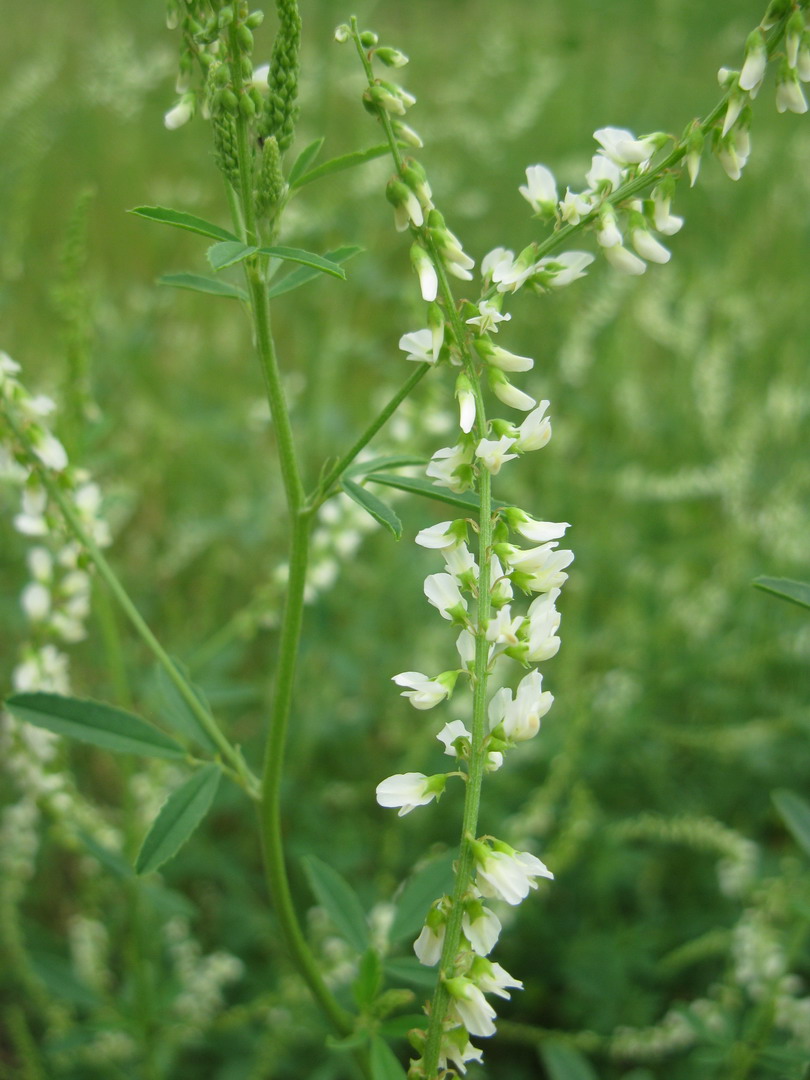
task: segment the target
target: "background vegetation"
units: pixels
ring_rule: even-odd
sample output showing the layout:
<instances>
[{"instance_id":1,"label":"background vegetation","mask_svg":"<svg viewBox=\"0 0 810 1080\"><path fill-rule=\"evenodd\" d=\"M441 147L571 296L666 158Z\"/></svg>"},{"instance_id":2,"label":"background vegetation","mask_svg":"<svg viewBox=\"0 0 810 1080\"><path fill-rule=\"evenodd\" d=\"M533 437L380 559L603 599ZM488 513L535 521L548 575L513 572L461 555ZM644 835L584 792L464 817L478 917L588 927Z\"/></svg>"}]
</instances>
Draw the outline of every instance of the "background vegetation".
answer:
<instances>
[{"instance_id":1,"label":"background vegetation","mask_svg":"<svg viewBox=\"0 0 810 1080\"><path fill-rule=\"evenodd\" d=\"M810 128L805 117L777 116L769 84L756 103L751 162L735 185L707 153L698 187L680 189L673 209L687 218L668 266L625 280L598 263L585 281L545 300L518 297L506 347L538 358L525 389L552 402L555 436L548 449L503 481L516 501L547 520L569 520L576 560L563 603L562 649L545 676L557 699L540 738L489 784L484 819L495 833L536 850L558 874L505 933L498 959L525 983L475 1077L557 1078L568 1047L576 1044L603 1080L801 1077L810 1047L779 1022L774 979L763 988L744 966L746 942L806 977L807 866L770 804L774 788L808 788L810 622L749 585L758 573L807 578L810 491L807 273ZM160 637L189 668L251 757L259 754L274 638L282 504L258 368L237 306L155 286L160 272L203 269L200 240L125 216L130 206L161 203L225 221L224 199L203 122L167 133L161 115L173 102L175 42L162 27L162 6L76 0L5 12L0 72L0 342L33 388L50 391L63 406L65 442L103 484L116 537L111 558ZM225 790L204 831L144 890L99 868L76 839L51 821L20 911L36 981L65 1018L61 1037L40 1046L41 1065L22 1066L19 1035L9 1028L3 1066L7 1076L141 1077L139 1057L94 1065L100 1031L150 1032L160 1046L155 1075L329 1080L348 1068L325 1055L320 1022L286 967L263 888L256 840L239 795ZM407 4L357 3L357 15L412 58L405 83L419 98L412 114L437 202L476 260L497 244L520 248L533 234L518 188L526 165L543 161L576 190L591 158L593 129L605 125L678 131L717 100L716 68L738 64L746 35L762 16L759 0L719 6L681 0L552 3L547 0L412 0ZM387 900L417 862L454 844L458 818L452 798L398 823L374 804L373 785L389 772L428 768L434 748L388 680L450 651L420 592L432 556L411 546L415 531L442 516L429 505L400 501L406 539L372 531L310 605L289 768L288 839L302 909L314 904L298 860L315 853L349 878L369 907ZM277 303L276 332L311 478L408 374L396 341L424 316L383 192L388 165L375 163L303 190L288 218L288 241L319 251L356 241L366 250L348 265L350 282L319 281ZM359 102L363 76L331 30L352 12L328 0L302 0L305 41L298 148L325 133L327 156L374 143L377 134ZM205 953L224 948L246 964L205 1031L184 1027L171 1008L182 977L169 974L160 927L185 917ZM75 693L162 707L151 664L123 625L125 668L112 675L103 624L73 651ZM0 492L0 685L7 686L25 628L17 597L25 576L23 540L12 530L13 495ZM444 446L435 415L452 401L448 379L427 379L378 445ZM64 752L82 790L120 825L127 777L109 757L74 747ZM106 925L110 942L107 982L87 986L67 943L80 913ZM317 909L309 923L338 984L351 957ZM0 983L37 1034L45 1008L27 1001L11 963ZM540 1052L527 1025L575 1036Z\"/></svg>"}]
</instances>

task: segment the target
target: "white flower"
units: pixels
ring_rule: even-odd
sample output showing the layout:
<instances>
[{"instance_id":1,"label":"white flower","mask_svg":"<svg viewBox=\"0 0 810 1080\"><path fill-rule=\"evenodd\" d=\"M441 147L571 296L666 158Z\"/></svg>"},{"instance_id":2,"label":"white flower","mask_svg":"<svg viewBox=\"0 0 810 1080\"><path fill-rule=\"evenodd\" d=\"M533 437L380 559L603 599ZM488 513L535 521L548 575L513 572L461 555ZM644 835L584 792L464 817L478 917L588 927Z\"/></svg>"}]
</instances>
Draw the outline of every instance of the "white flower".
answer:
<instances>
[{"instance_id":1,"label":"white flower","mask_svg":"<svg viewBox=\"0 0 810 1080\"><path fill-rule=\"evenodd\" d=\"M661 264L668 262L671 257L671 252L652 235L647 229L641 228L631 230L631 241L636 250L644 259Z\"/></svg>"},{"instance_id":2,"label":"white flower","mask_svg":"<svg viewBox=\"0 0 810 1080\"><path fill-rule=\"evenodd\" d=\"M534 165L526 169L527 185L519 187L519 192L531 205L536 214L553 215L558 197L556 182L553 175L547 167L540 165Z\"/></svg>"},{"instance_id":3,"label":"white flower","mask_svg":"<svg viewBox=\"0 0 810 1080\"><path fill-rule=\"evenodd\" d=\"M514 527L523 537L535 543L540 544L559 539L564 535L569 526L568 522L551 522L539 521L524 514L524 519L516 523Z\"/></svg>"},{"instance_id":4,"label":"white flower","mask_svg":"<svg viewBox=\"0 0 810 1080\"><path fill-rule=\"evenodd\" d=\"M466 543L462 541L452 547L444 548L442 552L448 572L452 575L461 586L471 587L472 583L477 576L478 568L474 557L468 548Z\"/></svg>"},{"instance_id":5,"label":"white flower","mask_svg":"<svg viewBox=\"0 0 810 1080\"><path fill-rule=\"evenodd\" d=\"M482 992L474 983L463 977L456 977L445 981L445 985L452 997L455 1011L469 1034L486 1037L494 1034L496 1030L493 1021L497 1013L487 1001Z\"/></svg>"},{"instance_id":6,"label":"white flower","mask_svg":"<svg viewBox=\"0 0 810 1080\"><path fill-rule=\"evenodd\" d=\"M47 583L51 580L53 571L53 560L49 551L45 548L37 546L30 549L27 558L29 569L33 578L37 581Z\"/></svg>"},{"instance_id":7,"label":"white flower","mask_svg":"<svg viewBox=\"0 0 810 1080\"><path fill-rule=\"evenodd\" d=\"M513 598L513 592L511 582L509 578L505 574L502 566L497 556L493 555L491 560L490 569L490 582L491 580L490 592L493 603L497 605L504 604Z\"/></svg>"},{"instance_id":8,"label":"white flower","mask_svg":"<svg viewBox=\"0 0 810 1080\"><path fill-rule=\"evenodd\" d=\"M399 348L407 354L406 360L418 362L435 363L438 354L434 344L434 336L431 329L421 329L402 335L399 341Z\"/></svg>"},{"instance_id":9,"label":"white flower","mask_svg":"<svg viewBox=\"0 0 810 1080\"><path fill-rule=\"evenodd\" d=\"M596 238L599 245L606 248L622 244L622 234L618 227L616 215L612 206L606 205L601 212L599 218L599 226L596 232Z\"/></svg>"},{"instance_id":10,"label":"white flower","mask_svg":"<svg viewBox=\"0 0 810 1080\"><path fill-rule=\"evenodd\" d=\"M549 405L549 400L543 400L538 405L525 419L518 428L518 437L515 443L515 448L522 452L527 452L539 449L545 446L551 438L551 425L550 418L544 415Z\"/></svg>"},{"instance_id":11,"label":"white flower","mask_svg":"<svg viewBox=\"0 0 810 1080\"><path fill-rule=\"evenodd\" d=\"M492 332L497 334L499 328L497 324L512 319L510 314L502 314L498 308L490 301L486 300L482 300L478 305L479 315L466 320L467 324L478 326L478 332L481 334Z\"/></svg>"},{"instance_id":12,"label":"white flower","mask_svg":"<svg viewBox=\"0 0 810 1080\"><path fill-rule=\"evenodd\" d=\"M0 388L2 388L6 378L13 379L21 370L20 365L16 362L4 351L0 351Z\"/></svg>"},{"instance_id":13,"label":"white flower","mask_svg":"<svg viewBox=\"0 0 810 1080\"><path fill-rule=\"evenodd\" d=\"M456 641L456 647L463 666L468 669L472 667L475 659L476 641L475 637L468 629L463 629L460 633Z\"/></svg>"},{"instance_id":14,"label":"white flower","mask_svg":"<svg viewBox=\"0 0 810 1080\"><path fill-rule=\"evenodd\" d=\"M462 925L464 934L475 952L482 957L489 954L496 944L503 925L496 915L477 900L465 903Z\"/></svg>"},{"instance_id":15,"label":"white flower","mask_svg":"<svg viewBox=\"0 0 810 1080\"><path fill-rule=\"evenodd\" d=\"M60 441L49 432L36 427L30 427L29 434L34 451L39 459L49 468L58 471L64 470L68 463L68 458L64 447Z\"/></svg>"},{"instance_id":16,"label":"white flower","mask_svg":"<svg viewBox=\"0 0 810 1080\"><path fill-rule=\"evenodd\" d=\"M34 536L42 536L47 534L48 530L47 524L44 516L47 505L47 495L43 489L26 486L22 493L22 512L14 517L14 528L23 535Z\"/></svg>"},{"instance_id":17,"label":"white flower","mask_svg":"<svg viewBox=\"0 0 810 1080\"><path fill-rule=\"evenodd\" d=\"M468 387L462 387L457 394L459 406L459 425L462 432L469 433L474 425L476 417L476 402L474 394Z\"/></svg>"},{"instance_id":18,"label":"white flower","mask_svg":"<svg viewBox=\"0 0 810 1080\"><path fill-rule=\"evenodd\" d=\"M457 757L458 753L457 749L454 744L460 739L465 739L469 742L472 737L469 731L461 720L447 722L436 737L444 746L446 755Z\"/></svg>"},{"instance_id":19,"label":"white flower","mask_svg":"<svg viewBox=\"0 0 810 1080\"><path fill-rule=\"evenodd\" d=\"M466 1030L460 1026L449 1031L443 1032L439 1060L439 1069L446 1069L449 1061L461 1075L466 1075L465 1063L471 1061L482 1063L483 1059L483 1052L469 1041Z\"/></svg>"},{"instance_id":20,"label":"white flower","mask_svg":"<svg viewBox=\"0 0 810 1080\"><path fill-rule=\"evenodd\" d=\"M560 646L560 639L556 635L560 625L561 617L555 606L556 600L560 593L560 588L554 588L545 593L538 595L533 601L528 610L528 640L526 644L526 653L520 658L530 663L540 663L556 655Z\"/></svg>"},{"instance_id":21,"label":"white flower","mask_svg":"<svg viewBox=\"0 0 810 1080\"><path fill-rule=\"evenodd\" d=\"M487 470L494 475L498 473L505 462L516 458L517 454L508 453L517 440L506 436L502 436L498 441L485 439L480 440L475 450L475 454Z\"/></svg>"},{"instance_id":22,"label":"white flower","mask_svg":"<svg viewBox=\"0 0 810 1080\"><path fill-rule=\"evenodd\" d=\"M718 141L715 147L718 159L729 178L735 181L740 179L750 152L750 138L747 131L740 129L736 129Z\"/></svg>"},{"instance_id":23,"label":"white flower","mask_svg":"<svg viewBox=\"0 0 810 1080\"><path fill-rule=\"evenodd\" d=\"M177 104L164 115L164 125L169 130L176 130L188 122L194 114L194 96L190 94L183 96Z\"/></svg>"},{"instance_id":24,"label":"white flower","mask_svg":"<svg viewBox=\"0 0 810 1080\"><path fill-rule=\"evenodd\" d=\"M515 259L512 251L501 248L497 248L488 254L482 262L482 276L489 277L497 286L500 293L517 291L534 272L534 262L531 248L525 250Z\"/></svg>"},{"instance_id":25,"label":"white flower","mask_svg":"<svg viewBox=\"0 0 810 1080\"><path fill-rule=\"evenodd\" d=\"M408 698L413 706L419 710L428 710L436 705L448 696L449 688L442 683L418 672L408 671L394 676L392 680L399 686L404 686L410 688L402 692L401 696Z\"/></svg>"},{"instance_id":26,"label":"white flower","mask_svg":"<svg viewBox=\"0 0 810 1080\"><path fill-rule=\"evenodd\" d=\"M467 446L459 444L451 448L442 448L435 452L430 462L426 468L426 475L434 480L434 486L444 486L457 493L462 493L470 487L471 476L468 469L463 468L472 462L472 450Z\"/></svg>"},{"instance_id":27,"label":"white flower","mask_svg":"<svg viewBox=\"0 0 810 1080\"><path fill-rule=\"evenodd\" d=\"M510 605L508 604L498 610L488 623L486 633L486 640L495 644L502 644L506 646L513 646L518 644L518 633L524 621L524 616L518 615L512 618Z\"/></svg>"},{"instance_id":28,"label":"white flower","mask_svg":"<svg viewBox=\"0 0 810 1080\"><path fill-rule=\"evenodd\" d=\"M799 81L795 70L783 67L777 85L776 102L777 112L782 113L789 111L799 114L807 113L808 105L802 87Z\"/></svg>"},{"instance_id":29,"label":"white flower","mask_svg":"<svg viewBox=\"0 0 810 1080\"><path fill-rule=\"evenodd\" d=\"M670 213L671 198L659 187L652 192L654 225L657 231L665 235L672 235L680 230L684 222L683 218Z\"/></svg>"},{"instance_id":30,"label":"white flower","mask_svg":"<svg viewBox=\"0 0 810 1080\"><path fill-rule=\"evenodd\" d=\"M423 300L430 302L435 301L438 291L438 277L432 261L426 251L417 244L413 244L410 251L411 262L418 276Z\"/></svg>"},{"instance_id":31,"label":"white flower","mask_svg":"<svg viewBox=\"0 0 810 1080\"><path fill-rule=\"evenodd\" d=\"M482 957L477 957L473 963L471 974L479 988L485 993L493 993L505 999L511 999L507 989L523 989L523 983L519 980L514 979L500 964L487 960Z\"/></svg>"},{"instance_id":32,"label":"white flower","mask_svg":"<svg viewBox=\"0 0 810 1080\"><path fill-rule=\"evenodd\" d=\"M453 547L460 542L459 537L453 528L454 522L450 521L443 521L419 531L414 541L421 546L431 549L441 549Z\"/></svg>"},{"instance_id":33,"label":"white flower","mask_svg":"<svg viewBox=\"0 0 810 1080\"><path fill-rule=\"evenodd\" d=\"M424 584L424 591L428 600L440 613L445 620L452 621L455 614L460 614L467 611L467 604L454 577L447 573L439 573L427 577Z\"/></svg>"},{"instance_id":34,"label":"white flower","mask_svg":"<svg viewBox=\"0 0 810 1080\"><path fill-rule=\"evenodd\" d=\"M587 216L593 208L590 193L574 193L567 187L565 196L560 203L559 210L562 221L569 224L577 225L583 217Z\"/></svg>"},{"instance_id":35,"label":"white flower","mask_svg":"<svg viewBox=\"0 0 810 1080\"><path fill-rule=\"evenodd\" d=\"M495 395L505 405L523 411L532 410L536 404L536 400L528 394L516 387L504 376L497 379L490 370L490 385Z\"/></svg>"},{"instance_id":36,"label":"white flower","mask_svg":"<svg viewBox=\"0 0 810 1080\"><path fill-rule=\"evenodd\" d=\"M562 571L574 560L574 553L568 549L558 550L555 541L522 551L513 547L508 557L508 563L513 570L518 572L521 583L524 587L536 592L546 592L553 588L559 588L569 576Z\"/></svg>"},{"instance_id":37,"label":"white flower","mask_svg":"<svg viewBox=\"0 0 810 1080\"><path fill-rule=\"evenodd\" d=\"M751 33L746 42L745 58L739 78L739 88L750 93L751 97L755 97L763 81L767 65L767 49L764 37L759 27Z\"/></svg>"},{"instance_id":38,"label":"white flower","mask_svg":"<svg viewBox=\"0 0 810 1080\"><path fill-rule=\"evenodd\" d=\"M610 127L605 127L594 132L594 137L601 145L608 158L620 166L625 166L644 163L650 158L657 148L658 140L655 136L647 136L637 140L629 130Z\"/></svg>"},{"instance_id":39,"label":"white flower","mask_svg":"<svg viewBox=\"0 0 810 1080\"><path fill-rule=\"evenodd\" d=\"M425 805L441 794L447 778L442 774L429 777L417 772L395 774L379 783L376 789L376 797L379 805L388 808L400 807L398 816L404 816L417 806Z\"/></svg>"},{"instance_id":40,"label":"white flower","mask_svg":"<svg viewBox=\"0 0 810 1080\"><path fill-rule=\"evenodd\" d=\"M481 263L481 272L482 278L490 278L493 280L497 280L494 275L510 268L514 261L514 253L510 250L499 247L489 252L483 259Z\"/></svg>"},{"instance_id":41,"label":"white flower","mask_svg":"<svg viewBox=\"0 0 810 1080\"><path fill-rule=\"evenodd\" d=\"M394 208L395 222L395 227L398 232L405 232L411 223L418 227L424 224L424 218L422 205L416 193L404 182L397 178L392 178L389 182L386 189L386 197Z\"/></svg>"},{"instance_id":42,"label":"white flower","mask_svg":"<svg viewBox=\"0 0 810 1080\"><path fill-rule=\"evenodd\" d=\"M586 175L586 180L590 189L599 192L604 190L613 191L620 186L622 179L622 171L618 165L602 153L598 153L593 156L590 170Z\"/></svg>"},{"instance_id":43,"label":"white flower","mask_svg":"<svg viewBox=\"0 0 810 1080\"><path fill-rule=\"evenodd\" d=\"M30 621L35 622L42 622L49 616L51 608L51 595L48 587L40 582L36 581L26 585L21 594L20 603L23 610Z\"/></svg>"},{"instance_id":44,"label":"white flower","mask_svg":"<svg viewBox=\"0 0 810 1080\"><path fill-rule=\"evenodd\" d=\"M414 952L420 963L426 966L433 966L438 963L440 959L446 931L446 923L442 922L437 929L425 923L413 946Z\"/></svg>"},{"instance_id":45,"label":"white flower","mask_svg":"<svg viewBox=\"0 0 810 1080\"><path fill-rule=\"evenodd\" d=\"M586 276L586 269L594 260L595 256L591 253L571 251L540 260L536 266L536 272L542 279L542 284L551 288L562 288L581 278Z\"/></svg>"},{"instance_id":46,"label":"white flower","mask_svg":"<svg viewBox=\"0 0 810 1080\"><path fill-rule=\"evenodd\" d=\"M518 743L532 738L539 732L541 719L550 709L554 699L551 693L541 691L542 683L542 675L537 671L533 671L520 682L514 701L510 690L504 688L495 695L490 703L489 714L490 730L502 725L505 737Z\"/></svg>"},{"instance_id":47,"label":"white flower","mask_svg":"<svg viewBox=\"0 0 810 1080\"><path fill-rule=\"evenodd\" d=\"M534 365L534 359L515 354L498 346L494 346L484 339L476 343L478 352L486 362L502 371L517 372L524 372L532 369Z\"/></svg>"},{"instance_id":48,"label":"white flower","mask_svg":"<svg viewBox=\"0 0 810 1080\"><path fill-rule=\"evenodd\" d=\"M492 850L482 843L474 842L478 870L477 883L481 892L486 896L502 899L513 906L517 905L527 896L530 889L537 888L536 878L542 876L550 879L554 876L541 861L529 853L516 851L507 845L501 845L506 850Z\"/></svg>"},{"instance_id":49,"label":"white flower","mask_svg":"<svg viewBox=\"0 0 810 1080\"><path fill-rule=\"evenodd\" d=\"M620 244L613 246L604 248L605 257L614 268L622 273L630 275L639 275L645 273L646 265L643 260L629 251Z\"/></svg>"}]
</instances>

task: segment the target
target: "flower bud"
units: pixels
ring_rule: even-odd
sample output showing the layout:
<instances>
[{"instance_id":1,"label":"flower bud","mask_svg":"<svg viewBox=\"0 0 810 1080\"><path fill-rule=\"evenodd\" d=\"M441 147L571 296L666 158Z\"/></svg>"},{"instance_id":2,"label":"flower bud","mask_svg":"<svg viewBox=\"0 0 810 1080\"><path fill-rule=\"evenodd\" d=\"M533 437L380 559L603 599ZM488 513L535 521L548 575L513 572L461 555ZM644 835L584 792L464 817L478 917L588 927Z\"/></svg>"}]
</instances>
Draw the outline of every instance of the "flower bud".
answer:
<instances>
[{"instance_id":1,"label":"flower bud","mask_svg":"<svg viewBox=\"0 0 810 1080\"><path fill-rule=\"evenodd\" d=\"M413 244L410 250L411 262L419 278L421 292L424 300L430 302L435 301L438 291L438 278L436 270L430 257L424 249L418 244Z\"/></svg>"},{"instance_id":2,"label":"flower bud","mask_svg":"<svg viewBox=\"0 0 810 1080\"><path fill-rule=\"evenodd\" d=\"M374 55L386 66L392 68L399 68L404 66L409 62L409 58L403 53L396 49L388 47L380 47L375 50Z\"/></svg>"}]
</instances>

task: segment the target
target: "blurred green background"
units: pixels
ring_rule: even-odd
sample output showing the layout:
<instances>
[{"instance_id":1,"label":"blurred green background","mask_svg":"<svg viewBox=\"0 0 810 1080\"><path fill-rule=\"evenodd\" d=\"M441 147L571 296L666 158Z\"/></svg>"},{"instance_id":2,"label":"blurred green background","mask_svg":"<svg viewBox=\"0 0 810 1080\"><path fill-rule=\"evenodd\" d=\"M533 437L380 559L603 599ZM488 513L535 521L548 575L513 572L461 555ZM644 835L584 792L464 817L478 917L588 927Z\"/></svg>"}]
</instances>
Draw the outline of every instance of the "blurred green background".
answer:
<instances>
[{"instance_id":1,"label":"blurred green background","mask_svg":"<svg viewBox=\"0 0 810 1080\"><path fill-rule=\"evenodd\" d=\"M707 152L696 189L680 184L673 209L687 218L668 265L625 280L597 260L587 278L557 295L516 298L500 343L538 361L521 386L550 402L555 436L547 449L505 472L496 492L548 520L568 520L576 559L561 602L563 649L543 673L557 700L540 736L486 785L483 828L542 854L558 877L517 911L496 956L528 988L501 1011L514 1024L568 1032L604 1080L801 1076L800 1038L769 1018L734 960L741 922L769 918L797 976L810 975L804 939L810 878L769 799L774 788L808 789L810 623L803 613L751 589L757 574L810 578L810 392L807 375L810 121L775 111L770 80L755 103L751 161L735 185ZM249 757L258 758L275 641L273 574L284 553L283 501L247 325L237 306L155 286L162 272L205 270L202 240L125 215L133 205L164 204L228 223L205 122L166 132L161 116L174 103L175 37L164 29L162 5L75 0L6 10L0 47L0 346L21 363L27 384L64 404L63 438L104 487L116 536L110 558L163 643L188 665ZM539 0L358 3L359 20L412 57L400 80L419 98L408 119L425 139L424 162L439 207L476 261L498 244L518 250L539 234L518 191L526 165L542 162L575 191L583 186L598 126L679 132L718 100L717 67L739 65L746 35L762 16L759 2L718 5L678 0L551 3ZM412 712L389 683L396 671L450 667L453 639L422 598L422 577L439 569L433 555L412 546L415 531L445 516L431 504L401 501L404 541L372 531L309 608L290 755L287 820L293 875L302 910L313 904L297 860L315 852L349 877L368 906L387 899L420 858L455 844L459 808L453 798L399 822L375 806L373 786L390 772L439 768L433 720ZM283 239L316 251L356 242L366 250L348 265L349 283L322 280L278 301L274 325L309 483L326 456L340 451L409 373L396 342L425 318L383 191L390 169L383 160L304 189L290 208ZM173 1052L165 1076L320 1078L348 1075L322 1052L320 1022L294 986L266 903L255 836L240 797L225 792L206 828L166 871L154 918L193 902L192 928L205 949L228 948L247 964L217 1021ZM350 49L332 42L333 27L353 12L337 3L303 0L304 46L297 150L324 133L326 157L377 142L378 132L360 104L363 76ZM80 856L51 824L20 911L25 938L35 954L67 961L65 928L80 910L107 924L112 940L126 939L125 886L108 876L81 881ZM447 442L454 412L450 372L429 377L377 445L430 454ZM6 512L0 522L0 685L7 686L25 628L17 597L25 578L23 539L12 530L13 494L0 493ZM126 953L114 955L106 998L93 1004L46 977L47 995L62 996L76 1039L132 1021ZM506 1025L470 1076L565 1079L550 1050L539 1056L527 1027ZM108 758L75 748L68 755L81 787L119 824L123 776ZM115 700L99 626L73 651L75 693ZM683 1043L660 1054L620 1046L619 1028L645 1029L680 1007L691 1017ZM709 817L754 842L759 862L736 892L716 874L723 847ZM48 1076L140 1076L138 1059L98 1067L68 1051L52 1059ZM121 627L133 699L148 712L155 677L140 645ZM75 373L84 372L98 416L82 426ZM688 1003L718 1001L725 1025L699 1024ZM257 35L256 62L269 57L273 15ZM231 620L264 595L263 624ZM739 1046L755 1048L758 1063L741 1072ZM20 1050L7 1050L7 1076L40 1076L14 1069ZM336 948L315 912L311 932ZM162 960L145 950L153 975ZM444 409L448 426L429 430ZM19 994L11 971L3 989Z\"/></svg>"}]
</instances>

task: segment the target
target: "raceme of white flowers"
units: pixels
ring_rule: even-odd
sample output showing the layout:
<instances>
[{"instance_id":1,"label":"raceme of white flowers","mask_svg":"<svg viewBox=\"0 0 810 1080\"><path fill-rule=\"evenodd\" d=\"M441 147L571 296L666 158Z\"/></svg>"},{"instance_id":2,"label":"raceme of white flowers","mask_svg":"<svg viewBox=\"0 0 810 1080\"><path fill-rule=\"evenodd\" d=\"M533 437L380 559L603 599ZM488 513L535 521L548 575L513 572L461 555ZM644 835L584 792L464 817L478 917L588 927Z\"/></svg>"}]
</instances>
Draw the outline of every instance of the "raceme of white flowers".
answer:
<instances>
[{"instance_id":1,"label":"raceme of white flowers","mask_svg":"<svg viewBox=\"0 0 810 1080\"><path fill-rule=\"evenodd\" d=\"M457 308L468 336L459 341L460 320L450 317L444 283L449 275L467 283L475 266L436 208L423 167L411 157L396 157L398 168L385 190L399 231L412 234L410 257L428 313L427 326L403 334L398 345L409 361L455 367L459 433L453 444L436 450L425 472L435 485L459 494L476 489L483 469L494 476L525 453L540 449L550 440L549 401L539 401L513 383L513 375L532 370L534 359L509 352L497 339L511 315L503 311L504 299L527 285L540 295L583 278L595 256L576 249L553 254L556 233L591 229L607 262L622 274L641 275L649 262L664 264L672 257L661 238L677 234L684 219L671 213L671 202L683 163L694 186L707 134L727 176L737 181L750 153L751 102L761 87L768 63L768 17L748 38L742 70L719 72L725 100L703 125L695 121L680 140L660 131L639 138L624 128L604 127L593 133L598 145L582 191L560 194L552 172L542 164L529 167L520 192L539 219L554 222L554 231L545 243L531 243L519 253L497 246L481 262L482 289L475 303L466 300ZM488 644L488 671L509 660L529 669L514 691L503 685L489 700L486 770L501 768L505 754L537 734L553 700L534 665L553 657L559 649L557 600L574 553L558 546L569 524L539 521L516 506L495 510L492 547L481 556L489 559L489 618L478 620L480 569L468 544L479 526L471 519L445 521L420 531L415 542L442 555L444 569L425 578L425 598L457 632L458 664L438 673L403 671L392 679L415 710L428 711L451 697L460 679L474 682L476 641L483 636ZM438 1064L465 1072L465 1062L482 1058L467 1037L493 1035L495 1012L486 994L504 996L521 984L488 958L498 938L501 922L483 901L495 899L517 906L543 877L553 876L540 860L489 836L473 841L476 873L463 902L463 946L450 975L440 972L451 1000ZM473 736L461 720L446 723L435 736L458 768L429 775L419 772L393 774L376 786L377 802L404 815L441 797L448 782L465 777ZM801 83L810 80L810 36L798 7L788 23L784 54L777 77L776 102L779 112L808 110ZM399 120L416 100L399 86L372 78L364 100L403 145L419 148L422 139ZM438 964L453 901L446 895L433 903L414 948L422 964ZM466 358L472 356L480 379L503 406L525 414L523 419L491 419L481 431L479 400ZM355 39L374 58L376 36L367 31ZM336 32L337 41L348 41L354 31L344 24ZM522 612L516 592L534 598ZM412 1075L420 1077L419 1062L412 1062ZM514 534L531 546L513 543Z\"/></svg>"},{"instance_id":2,"label":"raceme of white flowers","mask_svg":"<svg viewBox=\"0 0 810 1080\"><path fill-rule=\"evenodd\" d=\"M11 677L15 691L70 693L70 661L67 649L85 638L91 598L91 576L81 547L65 534L58 509L52 505L32 462L11 427L10 419L33 447L39 462L58 481L63 494L72 504L86 533L101 548L111 544L110 529L103 515L101 491L85 471L71 467L64 447L44 421L54 416L55 404L49 397L30 395L19 379L20 366L0 351L0 482L20 490L20 511L14 518L15 530L31 542L27 558L30 580L23 589L19 600L29 626L29 638L22 647ZM0 893L7 913L18 905L31 878L42 832L38 826L44 811L59 831L73 838L84 833L109 852L121 851L124 834L80 794L59 758L60 738L51 732L16 720L8 711L0 712L0 748L4 770L19 792L18 800L5 806L0 817ZM178 1018L177 1041L193 1041L222 1006L222 987L241 976L241 961L225 952L205 956L184 920L175 920L169 943L177 990L172 1007ZM106 930L101 924L77 915L68 929L74 970L89 986L101 985L111 977L106 954ZM67 1064L82 1064L82 1052L93 1065L133 1060L140 1051L134 1041L121 1032L117 1041L108 1041L105 1032L64 1058ZM130 780L139 806L165 799L164 783L148 772L134 773ZM92 858L81 863L84 872L95 873L99 865Z\"/></svg>"}]
</instances>

